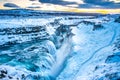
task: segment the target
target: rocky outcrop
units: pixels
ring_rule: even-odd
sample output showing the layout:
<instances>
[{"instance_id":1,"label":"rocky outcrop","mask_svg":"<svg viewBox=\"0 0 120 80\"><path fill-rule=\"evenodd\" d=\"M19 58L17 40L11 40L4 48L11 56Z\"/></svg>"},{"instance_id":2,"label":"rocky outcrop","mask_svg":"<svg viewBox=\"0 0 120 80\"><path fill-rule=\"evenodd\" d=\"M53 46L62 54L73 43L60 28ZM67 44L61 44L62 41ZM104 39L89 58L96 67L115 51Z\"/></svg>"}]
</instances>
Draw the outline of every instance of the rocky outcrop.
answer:
<instances>
[{"instance_id":1,"label":"rocky outcrop","mask_svg":"<svg viewBox=\"0 0 120 80\"><path fill-rule=\"evenodd\" d=\"M0 31L0 37L1 35L0 41L1 45L0 43L0 48L8 47L15 44L26 42L28 41L29 42L33 41L48 40L50 37L46 30L45 26L31 26L27 27L20 27L16 28L18 27L14 28L8 28L10 27L6 28L1 28Z\"/></svg>"},{"instance_id":2,"label":"rocky outcrop","mask_svg":"<svg viewBox=\"0 0 120 80\"><path fill-rule=\"evenodd\" d=\"M53 28L55 28L55 33L52 35L49 34L46 29L47 25L43 26L36 26L18 27L9 28L11 27L3 28L1 28L0 31L0 36L2 36L0 39L2 44L0 44L0 49L3 50L3 49L7 50L11 50L12 52L11 51L8 56L9 58L10 56L9 55L13 55L12 56L12 58L11 58L5 62L0 66L0 71L2 71L0 74L0 78L3 80L9 79L13 79L18 80L16 79L23 80L41 80L43 79L48 80L52 80L50 76L50 71L52 67L55 64L56 60L56 47L57 49L57 50L61 47L63 43L69 36L74 35L71 33L71 29L69 26L60 24L57 23L55 19L56 24L50 24L48 25L53 25ZM4 50L1 55L6 54L8 54L9 53L4 53ZM54 27L54 25L59 25L58 27ZM4 69L7 73L3 73ZM9 71L9 67L11 70L13 71ZM20 72L22 73L19 73Z\"/></svg>"},{"instance_id":3,"label":"rocky outcrop","mask_svg":"<svg viewBox=\"0 0 120 80\"><path fill-rule=\"evenodd\" d=\"M117 18L116 18L114 22L116 22L120 23L120 16Z\"/></svg>"},{"instance_id":4,"label":"rocky outcrop","mask_svg":"<svg viewBox=\"0 0 120 80\"><path fill-rule=\"evenodd\" d=\"M106 76L101 77L98 79L95 80L120 80L120 72L116 72L114 73L108 73L104 75Z\"/></svg>"},{"instance_id":5,"label":"rocky outcrop","mask_svg":"<svg viewBox=\"0 0 120 80\"><path fill-rule=\"evenodd\" d=\"M36 33L40 32L45 31L45 27L43 26L31 26L27 27L24 27L12 28L7 27L9 28L0 28L0 35L14 35L25 34Z\"/></svg>"},{"instance_id":6,"label":"rocky outcrop","mask_svg":"<svg viewBox=\"0 0 120 80\"><path fill-rule=\"evenodd\" d=\"M116 63L120 62L120 55L111 55L109 56L108 56L107 60L106 58L106 63Z\"/></svg>"},{"instance_id":7,"label":"rocky outcrop","mask_svg":"<svg viewBox=\"0 0 120 80\"><path fill-rule=\"evenodd\" d=\"M93 29L93 31L101 29L103 29L105 27L101 24L94 24Z\"/></svg>"}]
</instances>

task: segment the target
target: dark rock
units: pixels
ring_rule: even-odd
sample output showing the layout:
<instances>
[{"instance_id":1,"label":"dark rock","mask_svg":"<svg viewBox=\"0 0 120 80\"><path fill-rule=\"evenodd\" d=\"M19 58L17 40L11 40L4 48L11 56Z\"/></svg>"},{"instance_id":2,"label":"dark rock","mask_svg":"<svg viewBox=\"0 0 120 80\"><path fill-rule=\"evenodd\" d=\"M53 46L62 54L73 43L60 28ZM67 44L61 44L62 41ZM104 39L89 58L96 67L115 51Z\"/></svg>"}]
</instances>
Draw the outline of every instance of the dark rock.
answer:
<instances>
[{"instance_id":1,"label":"dark rock","mask_svg":"<svg viewBox=\"0 0 120 80\"><path fill-rule=\"evenodd\" d=\"M12 28L1 28L0 31L0 35L4 35L2 36L7 35L9 35L6 37L8 38L7 41L4 42L5 43L0 44L0 49L4 49L5 47L5 49L10 47L16 44L18 44L22 42L30 42L44 40L48 40L50 37L47 31L46 32L46 27L44 26L35 26L31 27L26 27ZM3 38L3 42L4 41L6 38ZM19 38L16 38L17 37ZM2 43L2 40L1 41Z\"/></svg>"},{"instance_id":2,"label":"dark rock","mask_svg":"<svg viewBox=\"0 0 120 80\"><path fill-rule=\"evenodd\" d=\"M1 70L1 73L7 74L7 71L5 70Z\"/></svg>"},{"instance_id":3,"label":"dark rock","mask_svg":"<svg viewBox=\"0 0 120 80\"><path fill-rule=\"evenodd\" d=\"M26 80L32 79L33 80L53 80L48 76L44 76L31 74L29 75L27 75L25 79Z\"/></svg>"},{"instance_id":4,"label":"dark rock","mask_svg":"<svg viewBox=\"0 0 120 80\"><path fill-rule=\"evenodd\" d=\"M87 25L93 25L94 23L95 22L85 21L80 22L83 23Z\"/></svg>"},{"instance_id":5,"label":"dark rock","mask_svg":"<svg viewBox=\"0 0 120 80\"><path fill-rule=\"evenodd\" d=\"M120 72L116 72L114 73L107 73L103 76L99 78L93 80L120 80Z\"/></svg>"},{"instance_id":6,"label":"dark rock","mask_svg":"<svg viewBox=\"0 0 120 80\"><path fill-rule=\"evenodd\" d=\"M109 56L108 56L105 62L108 63L115 63L120 62L120 55L111 55Z\"/></svg>"},{"instance_id":7,"label":"dark rock","mask_svg":"<svg viewBox=\"0 0 120 80\"><path fill-rule=\"evenodd\" d=\"M45 31L45 27L43 26L35 26L31 27L26 27L12 28L1 28L0 31L1 34L0 35L6 35L4 34L9 35L22 34L37 33L35 32Z\"/></svg>"},{"instance_id":8,"label":"dark rock","mask_svg":"<svg viewBox=\"0 0 120 80\"><path fill-rule=\"evenodd\" d=\"M12 79L14 77L8 76L9 79Z\"/></svg>"},{"instance_id":9,"label":"dark rock","mask_svg":"<svg viewBox=\"0 0 120 80\"><path fill-rule=\"evenodd\" d=\"M61 24L60 27L57 28L55 33L56 33L57 36L61 36L65 34L70 34L72 30L68 25L65 25Z\"/></svg>"},{"instance_id":10,"label":"dark rock","mask_svg":"<svg viewBox=\"0 0 120 80\"><path fill-rule=\"evenodd\" d=\"M104 27L104 26L100 24L94 24L93 29L93 31L101 29L105 28Z\"/></svg>"},{"instance_id":11,"label":"dark rock","mask_svg":"<svg viewBox=\"0 0 120 80\"><path fill-rule=\"evenodd\" d=\"M23 80L25 77L25 75L24 74L21 75L22 77Z\"/></svg>"},{"instance_id":12,"label":"dark rock","mask_svg":"<svg viewBox=\"0 0 120 80\"><path fill-rule=\"evenodd\" d=\"M114 22L116 22L120 23L120 15L117 19L116 18Z\"/></svg>"},{"instance_id":13,"label":"dark rock","mask_svg":"<svg viewBox=\"0 0 120 80\"><path fill-rule=\"evenodd\" d=\"M120 50L120 35L117 40L114 44L115 44L115 49L116 49Z\"/></svg>"},{"instance_id":14,"label":"dark rock","mask_svg":"<svg viewBox=\"0 0 120 80\"><path fill-rule=\"evenodd\" d=\"M73 36L72 30L70 26L62 24L56 29L55 34L54 36L53 34L53 41L57 49L59 49L60 48L62 43L64 42L65 38L68 38L69 36Z\"/></svg>"},{"instance_id":15,"label":"dark rock","mask_svg":"<svg viewBox=\"0 0 120 80\"><path fill-rule=\"evenodd\" d=\"M68 17L69 20L79 19L81 18L75 17Z\"/></svg>"},{"instance_id":16,"label":"dark rock","mask_svg":"<svg viewBox=\"0 0 120 80\"><path fill-rule=\"evenodd\" d=\"M106 78L110 80L120 80L120 72L116 72L114 73L109 73L105 75Z\"/></svg>"},{"instance_id":17,"label":"dark rock","mask_svg":"<svg viewBox=\"0 0 120 80\"><path fill-rule=\"evenodd\" d=\"M2 79L6 77L7 73L8 72L4 69L5 70L1 69L0 72L0 79Z\"/></svg>"}]
</instances>

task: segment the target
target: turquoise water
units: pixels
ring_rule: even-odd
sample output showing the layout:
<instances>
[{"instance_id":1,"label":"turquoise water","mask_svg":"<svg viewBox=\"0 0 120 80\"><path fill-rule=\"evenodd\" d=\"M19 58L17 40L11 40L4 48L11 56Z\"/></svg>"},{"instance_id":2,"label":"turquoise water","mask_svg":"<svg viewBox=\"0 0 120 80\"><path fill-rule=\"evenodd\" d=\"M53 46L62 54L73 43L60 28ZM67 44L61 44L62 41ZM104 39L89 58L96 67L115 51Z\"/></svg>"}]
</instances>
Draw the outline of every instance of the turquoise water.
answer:
<instances>
[{"instance_id":1,"label":"turquoise water","mask_svg":"<svg viewBox=\"0 0 120 80\"><path fill-rule=\"evenodd\" d=\"M14 58L14 56L10 56L6 54L2 54L1 56L0 54L0 65L6 63L10 61Z\"/></svg>"},{"instance_id":2,"label":"turquoise water","mask_svg":"<svg viewBox=\"0 0 120 80\"><path fill-rule=\"evenodd\" d=\"M44 40L41 41L27 42L26 43L16 44L9 47L8 47L2 51L1 49L1 53L4 53L6 51L10 52L7 54L1 54L0 57L0 65L8 65L14 67L18 67L22 69L22 68L28 70L28 71L37 72L41 72L47 70L49 70L53 64L55 60L55 53L56 49L54 45L51 41L47 40L42 41ZM13 55L11 56L8 55Z\"/></svg>"}]
</instances>

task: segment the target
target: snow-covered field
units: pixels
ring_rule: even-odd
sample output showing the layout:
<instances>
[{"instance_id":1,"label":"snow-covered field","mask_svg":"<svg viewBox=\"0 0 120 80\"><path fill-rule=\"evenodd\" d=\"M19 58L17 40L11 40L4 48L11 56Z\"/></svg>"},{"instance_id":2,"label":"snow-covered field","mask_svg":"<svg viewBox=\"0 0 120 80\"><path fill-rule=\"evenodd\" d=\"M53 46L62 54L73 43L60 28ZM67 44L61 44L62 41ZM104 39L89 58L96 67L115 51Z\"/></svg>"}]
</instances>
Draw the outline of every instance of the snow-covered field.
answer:
<instances>
[{"instance_id":1,"label":"snow-covered field","mask_svg":"<svg viewBox=\"0 0 120 80\"><path fill-rule=\"evenodd\" d=\"M88 16L53 16L54 17L48 16L43 16L42 14L42 17L17 17L9 18L9 16L4 16L6 17L1 16L0 21L0 80L120 80L120 19L120 15Z\"/></svg>"}]
</instances>

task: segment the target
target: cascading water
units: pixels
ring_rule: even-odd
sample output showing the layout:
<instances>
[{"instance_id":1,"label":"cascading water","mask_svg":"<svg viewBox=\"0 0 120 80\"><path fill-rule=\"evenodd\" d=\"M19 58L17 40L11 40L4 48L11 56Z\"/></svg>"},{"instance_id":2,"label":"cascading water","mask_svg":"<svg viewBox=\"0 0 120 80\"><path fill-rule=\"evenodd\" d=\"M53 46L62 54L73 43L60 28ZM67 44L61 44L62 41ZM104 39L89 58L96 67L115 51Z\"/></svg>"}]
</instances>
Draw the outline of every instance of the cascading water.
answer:
<instances>
[{"instance_id":1,"label":"cascading water","mask_svg":"<svg viewBox=\"0 0 120 80\"><path fill-rule=\"evenodd\" d=\"M7 66L14 67L16 70L12 72L13 73L9 75L11 75L14 74L17 70L18 68L18 70L21 69L19 70L24 71L24 69L28 70L30 72L29 75L31 74L31 75L36 72L38 73L40 73L38 74L42 76L47 75L47 71L48 73L51 67L55 62L55 56L56 58L55 54L56 50L54 45L51 41L47 40L46 41L38 42L40 43L36 43L30 44L32 45L28 47L21 51L16 54L12 60L7 62L2 65L2 67L0 67L1 69L3 66ZM28 73L27 75L24 77L28 77ZM16 75L18 75L17 73ZM34 75L35 77L35 74Z\"/></svg>"},{"instance_id":2,"label":"cascading water","mask_svg":"<svg viewBox=\"0 0 120 80\"><path fill-rule=\"evenodd\" d=\"M10 14L6 14L3 16L0 15L0 28L0 80L74 80L81 80L81 76L84 80L99 80L104 79L111 80L107 78L113 76L111 77L117 76L118 79L119 77L119 73L115 73L120 71L119 64L117 64L119 61L119 51L120 53L119 43L120 41L118 37L120 33L119 23L115 23L119 21L117 18L114 23L114 18L110 18L113 20L109 20L108 16L102 16L98 17L90 16L70 16L72 15L66 16L45 16L48 15L43 13L42 17L36 17L25 14L23 15L21 12L21 16L14 16L10 17L9 18ZM114 28L116 32L114 34L113 30L113 26L118 28ZM111 66L111 63L113 63L115 62L117 63ZM13 14L15 14L14 9L12 13ZM109 70L114 69L116 70L111 71ZM110 41L109 46L108 44L109 40ZM117 57L118 60L114 59ZM2 13L3 15L6 11ZM23 17L24 15L28 17ZM118 38L116 42L114 41ZM113 53L117 53L118 54L113 54ZM35 13L37 12L32 11ZM54 14L57 15L57 13ZM114 46L115 43L115 48ZM118 69L115 68L117 67Z\"/></svg>"},{"instance_id":3,"label":"cascading water","mask_svg":"<svg viewBox=\"0 0 120 80\"><path fill-rule=\"evenodd\" d=\"M9 38L1 47L1 53L2 53L0 57L1 60L0 64L3 64L0 66L0 70L4 72L7 72L7 74L1 73L3 76L0 78L6 80L10 78L13 79L28 80L38 80L45 79L49 80L49 74L48 74L51 68L55 62L56 60L56 48L53 42L49 40L49 35L45 35L47 34L45 30L42 27L38 30L41 31L36 33L41 36L36 36L36 39L33 40L34 35L32 36L33 35L29 36L27 33L29 32L32 33L37 30L32 29L31 31L25 28L23 28L27 30L22 30L22 27L19 32L16 28L14 30L20 33L20 35L14 32L12 32L13 31L13 27L11 30L10 28L11 32L6 32L7 33L12 33L10 34L6 34L13 37L14 39L14 36L18 36L18 37L22 35L28 35L29 39L31 38L31 41L27 39L23 39L25 40L21 43L19 43L22 38L22 37L16 40L17 42L13 44L11 44L12 42L9 44L5 44L11 41ZM9 72L10 67L13 71ZM23 76L24 74L24 78L22 79L21 76ZM22 73L22 74L17 72L21 71ZM4 46L5 50L2 50ZM5 60L7 61L2 61L2 59ZM5 59L3 58L4 56L5 58ZM5 77L6 76L8 77Z\"/></svg>"},{"instance_id":4,"label":"cascading water","mask_svg":"<svg viewBox=\"0 0 120 80\"><path fill-rule=\"evenodd\" d=\"M45 26L47 27L47 25L34 28L30 27L30 30L29 27L25 28L20 28L20 30L16 28L7 29L7 28L2 30L5 30L5 34L8 35L8 41L4 42L1 46L1 49L5 48L4 49L6 50L1 50L1 54L2 53L0 57L2 59L2 56L6 57L6 58L2 60L7 60L6 61L2 61L1 59L1 63L0 70L4 72L7 72L7 74L1 73L3 75L2 78L2 79L6 79L5 80L10 78L14 79L27 80L40 80L44 79L47 80L51 80L56 79L56 78L60 73L64 67L66 58L70 52L72 47L71 42L71 38L72 36L70 27L65 25L59 24L60 25L56 30L54 33L54 35L51 35L47 34ZM12 43L11 39L13 39L15 43ZM51 42L51 37L53 37L52 41ZM9 71L9 69L13 70L14 71ZM9 39L9 35L12 38ZM1 33L2 36L4 33ZM19 37L20 38L15 38L15 37ZM24 39L23 38L25 37L28 37ZM21 73L18 72L22 71L21 72ZM2 31L1 29L0 31ZM23 37L21 37L22 35ZM57 47L57 51L56 49ZM30 34L32 35L29 35ZM8 77L5 77L6 76Z\"/></svg>"},{"instance_id":5,"label":"cascading water","mask_svg":"<svg viewBox=\"0 0 120 80\"><path fill-rule=\"evenodd\" d=\"M63 45L61 46L59 50L58 49L56 53L57 57L56 64L53 66L51 72L50 72L52 77L55 78L57 77L64 68L65 66L65 61L67 57L71 52L72 48L71 39L72 36L68 36L70 37L67 37L63 43Z\"/></svg>"}]
</instances>

